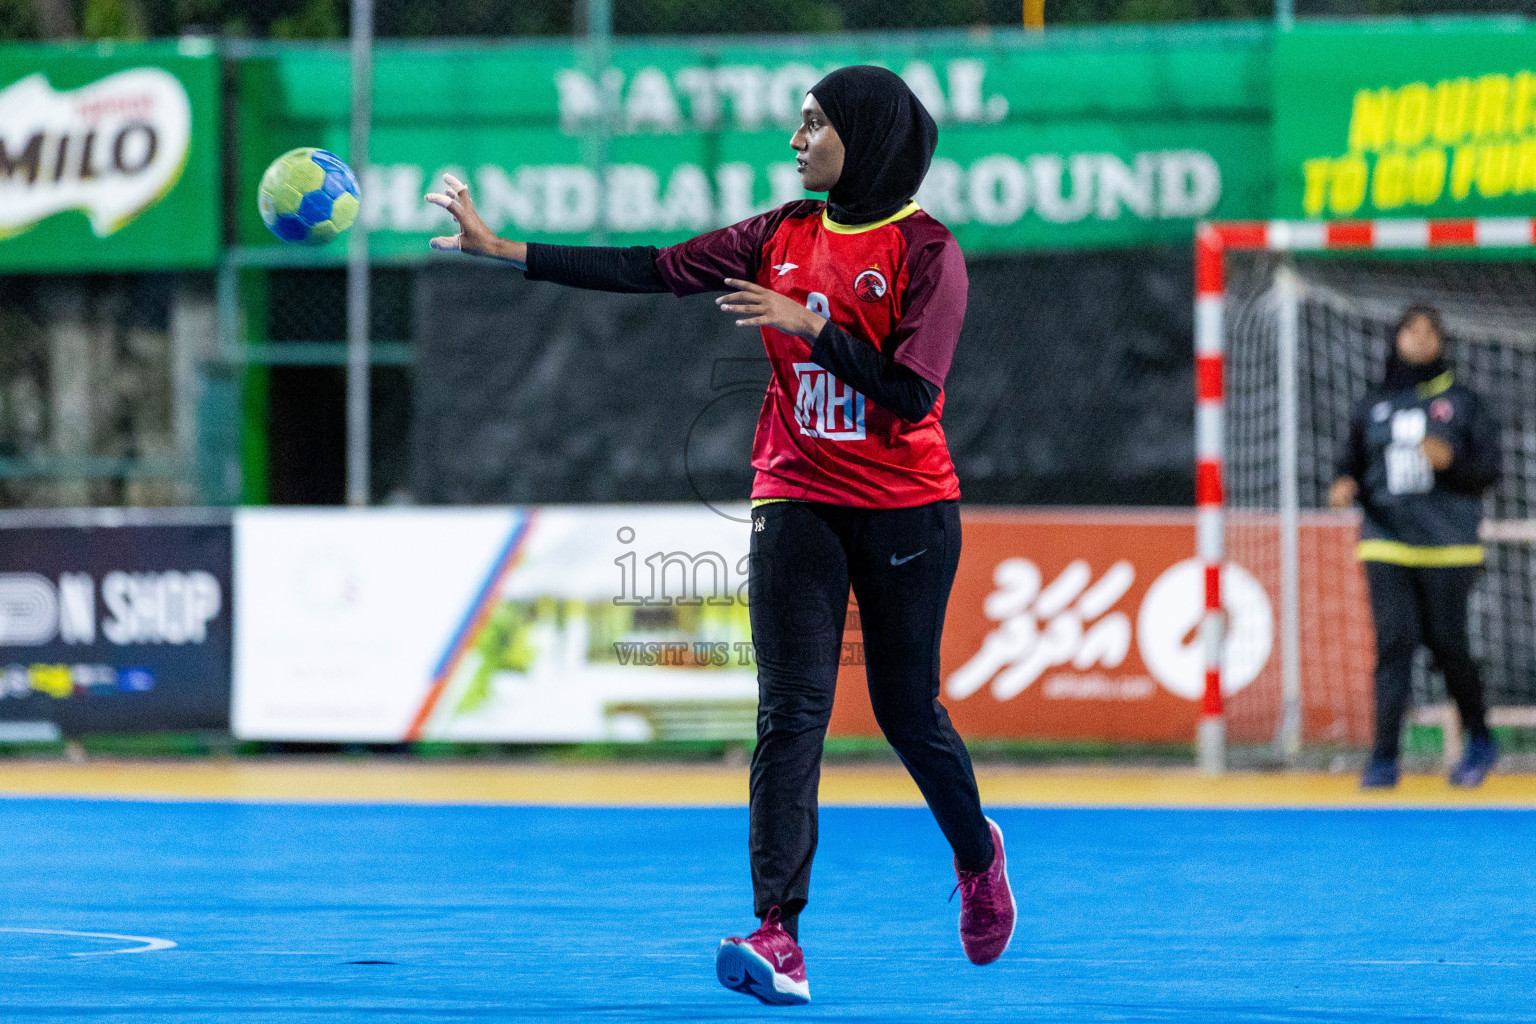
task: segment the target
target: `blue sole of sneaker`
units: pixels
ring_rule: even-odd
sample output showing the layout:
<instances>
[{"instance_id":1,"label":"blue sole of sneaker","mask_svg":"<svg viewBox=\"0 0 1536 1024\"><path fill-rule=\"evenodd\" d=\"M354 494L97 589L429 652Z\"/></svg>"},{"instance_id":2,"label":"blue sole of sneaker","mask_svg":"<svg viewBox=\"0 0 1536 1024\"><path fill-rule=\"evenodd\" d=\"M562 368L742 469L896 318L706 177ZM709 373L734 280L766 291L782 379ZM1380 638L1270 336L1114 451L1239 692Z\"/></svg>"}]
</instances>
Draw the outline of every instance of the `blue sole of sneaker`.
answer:
<instances>
[{"instance_id":1,"label":"blue sole of sneaker","mask_svg":"<svg viewBox=\"0 0 1536 1024\"><path fill-rule=\"evenodd\" d=\"M775 985L776 973L767 961L744 946L723 941L717 953L717 975L722 985L730 990L752 996L767 1005L804 1005L810 1002L809 996L792 991L783 991Z\"/></svg>"}]
</instances>

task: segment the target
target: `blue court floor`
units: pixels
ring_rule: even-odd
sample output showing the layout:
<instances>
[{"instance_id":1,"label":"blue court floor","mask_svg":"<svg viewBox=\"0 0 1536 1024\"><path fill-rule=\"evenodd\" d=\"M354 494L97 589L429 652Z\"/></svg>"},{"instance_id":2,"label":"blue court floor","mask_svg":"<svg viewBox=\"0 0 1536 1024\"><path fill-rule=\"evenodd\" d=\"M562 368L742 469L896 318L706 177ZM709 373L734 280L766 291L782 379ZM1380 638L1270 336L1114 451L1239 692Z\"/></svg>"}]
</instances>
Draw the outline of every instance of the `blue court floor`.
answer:
<instances>
[{"instance_id":1,"label":"blue court floor","mask_svg":"<svg viewBox=\"0 0 1536 1024\"><path fill-rule=\"evenodd\" d=\"M958 945L947 848L925 810L828 808L803 932L814 1004L771 1010L718 987L712 952L722 934L750 928L744 810L278 805L18 799L1 800L0 1021L359 1022L798 1019L802 1020L1127 1022L1522 1021L1536 1020L1536 813L1494 811L1244 811L1002 810L995 815L1007 834L1021 920L1011 951L986 969L967 964ZM155 938L175 948L128 953Z\"/></svg>"}]
</instances>

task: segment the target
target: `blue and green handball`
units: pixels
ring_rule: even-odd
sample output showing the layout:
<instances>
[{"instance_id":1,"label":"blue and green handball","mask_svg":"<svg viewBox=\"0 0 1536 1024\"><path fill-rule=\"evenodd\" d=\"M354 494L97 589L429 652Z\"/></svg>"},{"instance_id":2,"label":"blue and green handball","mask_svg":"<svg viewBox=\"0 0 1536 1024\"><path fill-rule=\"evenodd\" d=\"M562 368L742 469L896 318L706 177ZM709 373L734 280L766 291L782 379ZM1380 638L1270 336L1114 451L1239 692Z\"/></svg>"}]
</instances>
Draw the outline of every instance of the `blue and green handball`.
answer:
<instances>
[{"instance_id":1,"label":"blue and green handball","mask_svg":"<svg viewBox=\"0 0 1536 1024\"><path fill-rule=\"evenodd\" d=\"M287 242L316 245L331 241L351 226L359 211L359 188L352 170L334 154L317 148L303 147L287 152L272 162L263 174L258 191L258 207L264 223L280 239Z\"/></svg>"}]
</instances>

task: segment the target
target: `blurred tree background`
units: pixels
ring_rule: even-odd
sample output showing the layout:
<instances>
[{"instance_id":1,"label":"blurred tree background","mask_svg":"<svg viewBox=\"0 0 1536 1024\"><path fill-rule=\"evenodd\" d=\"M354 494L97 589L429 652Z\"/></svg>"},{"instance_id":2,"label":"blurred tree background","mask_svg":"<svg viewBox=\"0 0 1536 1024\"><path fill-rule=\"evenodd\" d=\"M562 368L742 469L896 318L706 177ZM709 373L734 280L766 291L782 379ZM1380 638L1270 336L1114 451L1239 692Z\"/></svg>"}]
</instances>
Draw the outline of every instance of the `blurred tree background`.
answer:
<instances>
[{"instance_id":1,"label":"blurred tree background","mask_svg":"<svg viewBox=\"0 0 1536 1024\"><path fill-rule=\"evenodd\" d=\"M0 0L0 39L141 38L198 33L281 39L330 39L347 34L349 0ZM802 33L1019 25L1021 18L1020 0L781 0L749 7L736 0L613 0L615 33L623 35ZM382 37L545 36L569 35L585 23L584 0L376 0L376 31ZM1072 24L1269 18L1274 0L1045 0L1048 24ZM1337 17L1442 14L1536 14L1536 0L1295 0L1298 14Z\"/></svg>"}]
</instances>

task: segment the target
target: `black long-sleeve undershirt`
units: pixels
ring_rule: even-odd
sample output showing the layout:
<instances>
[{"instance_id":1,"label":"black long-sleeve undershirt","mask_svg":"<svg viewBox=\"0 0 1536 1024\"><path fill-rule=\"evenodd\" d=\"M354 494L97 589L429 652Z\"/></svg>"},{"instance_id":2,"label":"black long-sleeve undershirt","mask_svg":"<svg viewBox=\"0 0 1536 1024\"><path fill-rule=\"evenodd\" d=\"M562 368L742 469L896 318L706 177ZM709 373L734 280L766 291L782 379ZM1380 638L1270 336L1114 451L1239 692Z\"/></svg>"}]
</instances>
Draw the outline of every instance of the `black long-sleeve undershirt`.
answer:
<instances>
[{"instance_id":1,"label":"black long-sleeve undershirt","mask_svg":"<svg viewBox=\"0 0 1536 1024\"><path fill-rule=\"evenodd\" d=\"M909 422L920 422L932 409L942 389L828 320L812 346L811 360L882 407ZM525 275L528 280L544 281L591 290L630 293L663 292L668 290L655 264L659 250L651 246L619 247L568 246L528 243Z\"/></svg>"},{"instance_id":2,"label":"black long-sleeve undershirt","mask_svg":"<svg viewBox=\"0 0 1536 1024\"><path fill-rule=\"evenodd\" d=\"M834 376L905 421L915 423L923 419L932 409L941 391L939 387L828 320L814 342L811 353L811 361L831 372Z\"/></svg>"},{"instance_id":3,"label":"black long-sleeve undershirt","mask_svg":"<svg viewBox=\"0 0 1536 1024\"><path fill-rule=\"evenodd\" d=\"M528 243L525 275L528 280L547 281L581 289L628 293L654 293L669 291L654 263L660 251L652 246L617 247L571 246Z\"/></svg>"}]
</instances>

